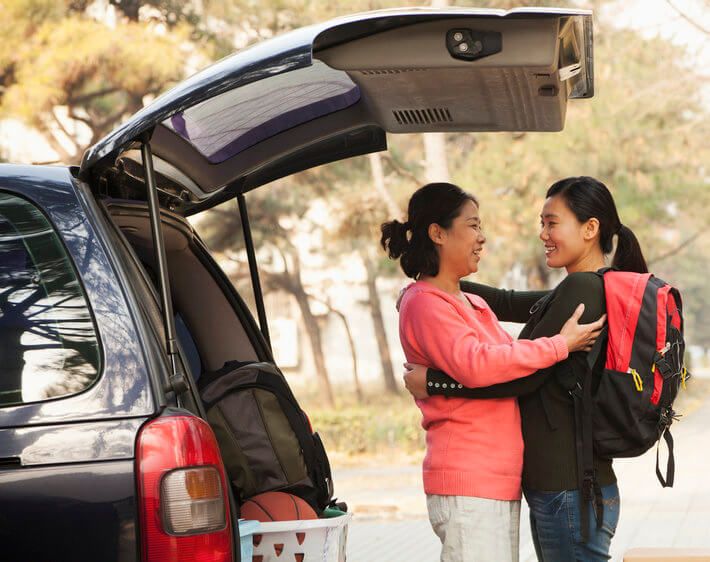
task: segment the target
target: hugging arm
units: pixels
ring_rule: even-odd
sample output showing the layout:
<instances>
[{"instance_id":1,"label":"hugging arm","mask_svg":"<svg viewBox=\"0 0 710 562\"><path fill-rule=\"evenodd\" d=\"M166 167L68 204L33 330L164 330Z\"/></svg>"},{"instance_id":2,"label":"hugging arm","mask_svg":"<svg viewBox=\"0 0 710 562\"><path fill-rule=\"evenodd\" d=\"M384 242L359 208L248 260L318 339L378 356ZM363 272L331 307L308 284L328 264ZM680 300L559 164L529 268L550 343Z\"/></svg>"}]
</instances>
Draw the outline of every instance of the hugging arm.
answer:
<instances>
[{"instance_id":1,"label":"hugging arm","mask_svg":"<svg viewBox=\"0 0 710 562\"><path fill-rule=\"evenodd\" d=\"M475 329L468 325L449 301L433 293L419 293L406 304L400 335L407 340L419 356L427 358L431 365L436 365L455 375L457 383L470 387L480 387L504 382L528 375L538 369L546 367L568 357L567 339L559 335L549 338L539 338L534 341L519 340L500 344L492 344L481 341Z\"/></svg>"},{"instance_id":2,"label":"hugging arm","mask_svg":"<svg viewBox=\"0 0 710 562\"><path fill-rule=\"evenodd\" d=\"M541 319L525 337L532 339L542 337L549 337L559 333L580 302L585 303L585 310L579 323L589 323L598 319L605 313L605 305L602 279L595 274L586 273L580 274L571 274L561 282ZM428 395L442 395L469 398L496 398L520 396L531 393L538 389L555 370L555 365L538 370L529 376L503 383L480 388L469 388L459 383L443 371L432 369L427 369L426 382ZM574 355L586 352L575 352Z\"/></svg>"},{"instance_id":3,"label":"hugging arm","mask_svg":"<svg viewBox=\"0 0 710 562\"><path fill-rule=\"evenodd\" d=\"M550 293L550 291L520 291L501 289L482 284L466 281L460 281L460 287L463 292L474 294L484 299L499 320L506 322L526 323L530 317L530 310L538 301Z\"/></svg>"}]
</instances>

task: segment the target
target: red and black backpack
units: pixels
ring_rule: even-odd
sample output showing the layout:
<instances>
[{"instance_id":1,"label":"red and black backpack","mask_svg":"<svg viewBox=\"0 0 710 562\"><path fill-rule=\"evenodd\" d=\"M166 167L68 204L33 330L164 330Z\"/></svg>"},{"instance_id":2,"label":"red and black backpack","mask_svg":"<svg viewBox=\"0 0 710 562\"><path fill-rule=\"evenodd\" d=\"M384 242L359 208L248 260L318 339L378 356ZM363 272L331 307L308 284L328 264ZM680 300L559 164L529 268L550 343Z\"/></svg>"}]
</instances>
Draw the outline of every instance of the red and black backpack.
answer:
<instances>
[{"instance_id":1,"label":"red and black backpack","mask_svg":"<svg viewBox=\"0 0 710 562\"><path fill-rule=\"evenodd\" d=\"M676 417L673 401L689 376L684 365L685 344L681 297L677 289L653 275L619 271L608 268L599 271L604 283L608 324L587 357L588 369L585 377L571 393L575 403L576 433L579 487L583 502L581 512L583 536L587 536L587 502L593 501L599 525L602 520L601 491L594 474L593 454L603 458L633 457L640 455L664 438L669 450L665 477L661 472L657 450L656 474L663 487L673 486L674 474L673 440L668 428ZM592 377L592 370L605 347L606 353L604 368L599 377Z\"/></svg>"}]
</instances>

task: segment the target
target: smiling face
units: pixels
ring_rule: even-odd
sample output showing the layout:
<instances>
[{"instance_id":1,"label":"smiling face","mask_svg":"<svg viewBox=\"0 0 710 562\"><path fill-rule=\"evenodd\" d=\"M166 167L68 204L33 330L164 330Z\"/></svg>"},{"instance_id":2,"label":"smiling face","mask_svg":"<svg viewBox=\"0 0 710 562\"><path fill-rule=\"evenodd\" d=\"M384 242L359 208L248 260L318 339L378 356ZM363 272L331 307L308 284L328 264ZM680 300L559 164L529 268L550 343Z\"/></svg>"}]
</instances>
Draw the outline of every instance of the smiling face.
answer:
<instances>
[{"instance_id":1,"label":"smiling face","mask_svg":"<svg viewBox=\"0 0 710 562\"><path fill-rule=\"evenodd\" d=\"M566 268L569 272L579 269L579 266L587 261L592 253L600 253L598 246L599 222L596 218L592 218L582 224L570 209L562 196L557 195L547 199L544 204L541 215L541 224L540 239L544 242L546 261L547 265L552 268Z\"/></svg>"},{"instance_id":2,"label":"smiling face","mask_svg":"<svg viewBox=\"0 0 710 562\"><path fill-rule=\"evenodd\" d=\"M459 277L464 277L479 270L478 269L481 251L486 240L481 228L481 222L477 205L472 200L467 200L461 208L459 214L453 221L449 228L445 229L436 224L430 226L430 236L436 245L438 250L440 262L440 271L445 270L454 273Z\"/></svg>"}]
</instances>

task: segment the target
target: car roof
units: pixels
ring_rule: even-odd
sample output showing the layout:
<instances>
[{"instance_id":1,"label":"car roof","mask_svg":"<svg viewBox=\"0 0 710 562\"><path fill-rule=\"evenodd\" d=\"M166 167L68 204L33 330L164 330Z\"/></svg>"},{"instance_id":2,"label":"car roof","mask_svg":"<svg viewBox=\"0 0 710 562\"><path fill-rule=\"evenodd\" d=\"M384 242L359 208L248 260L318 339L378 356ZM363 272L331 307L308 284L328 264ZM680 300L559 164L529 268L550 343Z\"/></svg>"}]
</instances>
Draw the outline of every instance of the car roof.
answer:
<instances>
[{"instance_id":1,"label":"car roof","mask_svg":"<svg viewBox=\"0 0 710 562\"><path fill-rule=\"evenodd\" d=\"M386 133L445 131L553 131L563 129L567 99L593 96L591 11L518 7L513 10L407 8L357 14L298 29L263 42L221 60L175 86L87 150L82 159L80 177L87 180L99 178L110 169L140 179L143 175L138 142L150 138L159 188L172 195L188 215L285 175L333 160L386 149ZM453 44L456 30L466 35L463 41L482 49L476 60L463 60Z\"/></svg>"}]
</instances>

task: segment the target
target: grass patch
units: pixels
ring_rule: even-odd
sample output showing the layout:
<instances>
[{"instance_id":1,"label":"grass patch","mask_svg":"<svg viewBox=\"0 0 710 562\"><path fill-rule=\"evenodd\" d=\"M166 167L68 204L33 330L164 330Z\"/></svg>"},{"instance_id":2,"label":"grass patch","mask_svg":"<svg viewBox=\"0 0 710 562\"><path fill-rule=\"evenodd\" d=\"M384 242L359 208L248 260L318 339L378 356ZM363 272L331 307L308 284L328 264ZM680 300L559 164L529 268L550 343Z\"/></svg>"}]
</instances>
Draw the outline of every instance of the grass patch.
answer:
<instances>
[{"instance_id":1,"label":"grass patch","mask_svg":"<svg viewBox=\"0 0 710 562\"><path fill-rule=\"evenodd\" d=\"M344 397L339 397L337 407L333 409L323 408L321 403L316 398L307 395L298 399L308 414L314 429L320 434L328 451L348 457L378 455L405 455L421 454L424 449L424 431L421 427L421 413L409 395L393 395L381 393L367 396L361 405L349 394Z\"/></svg>"}]
</instances>

